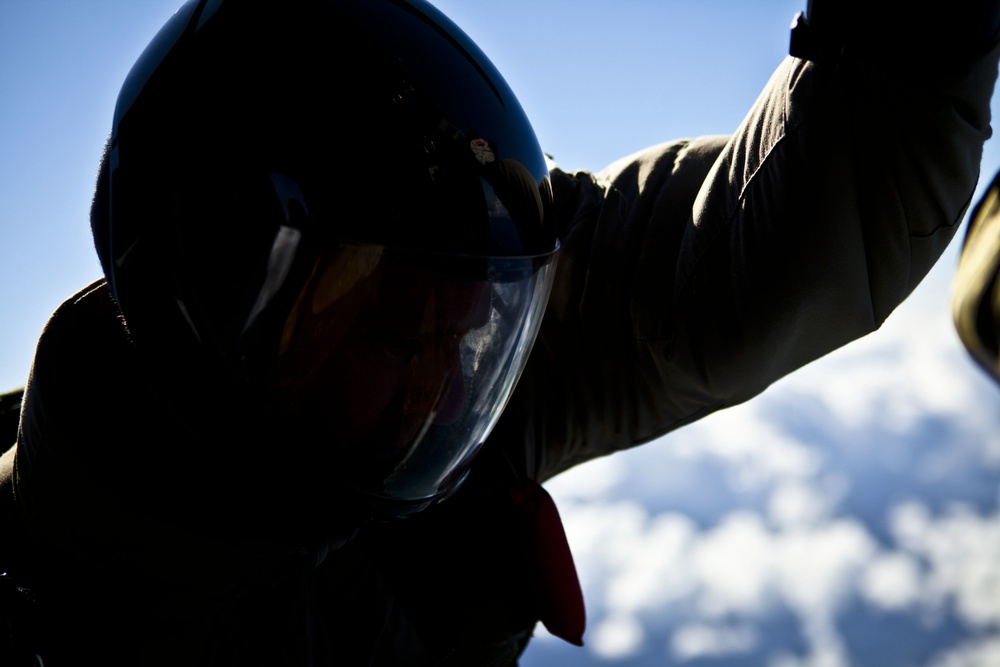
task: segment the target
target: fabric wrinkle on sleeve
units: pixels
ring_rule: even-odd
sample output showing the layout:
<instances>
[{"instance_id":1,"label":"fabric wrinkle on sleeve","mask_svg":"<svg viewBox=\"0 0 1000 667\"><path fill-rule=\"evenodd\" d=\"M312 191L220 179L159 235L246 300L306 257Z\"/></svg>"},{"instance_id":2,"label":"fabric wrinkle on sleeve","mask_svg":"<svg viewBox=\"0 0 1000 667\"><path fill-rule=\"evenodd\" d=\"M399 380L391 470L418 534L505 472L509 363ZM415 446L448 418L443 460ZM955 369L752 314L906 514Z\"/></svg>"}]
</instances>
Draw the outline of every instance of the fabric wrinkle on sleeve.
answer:
<instances>
[{"instance_id":1,"label":"fabric wrinkle on sleeve","mask_svg":"<svg viewBox=\"0 0 1000 667\"><path fill-rule=\"evenodd\" d=\"M996 68L996 51L965 75L946 81L881 67L879 63L850 58L828 72L794 59L787 59L775 77L788 82L781 104L762 98L723 155L696 203L694 224L686 230L678 277L677 306L692 353L702 355L706 378L728 405L746 400L792 370L878 328L895 307L913 291L946 247L967 209L977 181L983 141L989 136L989 105ZM728 297L734 310L702 308L700 303L721 303Z\"/></svg>"},{"instance_id":2,"label":"fabric wrinkle on sleeve","mask_svg":"<svg viewBox=\"0 0 1000 667\"><path fill-rule=\"evenodd\" d=\"M599 174L552 172L561 219L567 221L556 285L535 351L495 435L510 449L525 446L529 471L544 479L586 460L647 441L722 408L748 400L791 371L875 329L916 286L949 243L974 193L984 141L989 135L989 107L998 56L997 49L958 75L904 70L858 53L826 67L787 57L732 138L713 137L662 144L619 161Z\"/></svg>"}]
</instances>

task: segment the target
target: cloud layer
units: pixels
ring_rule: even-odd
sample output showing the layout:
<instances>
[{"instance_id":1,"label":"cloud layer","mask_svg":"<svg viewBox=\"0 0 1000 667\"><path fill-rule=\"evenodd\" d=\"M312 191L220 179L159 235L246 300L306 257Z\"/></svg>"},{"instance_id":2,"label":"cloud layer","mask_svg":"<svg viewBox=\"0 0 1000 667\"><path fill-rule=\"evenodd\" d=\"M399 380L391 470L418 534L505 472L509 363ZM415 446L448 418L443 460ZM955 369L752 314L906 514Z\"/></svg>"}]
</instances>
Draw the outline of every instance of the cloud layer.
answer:
<instances>
[{"instance_id":1,"label":"cloud layer","mask_svg":"<svg viewBox=\"0 0 1000 667\"><path fill-rule=\"evenodd\" d=\"M797 372L746 405L732 408L636 450L590 463L556 479L549 486L561 509L585 589L590 623L584 652L542 635L529 650L522 664L733 665L757 664L769 667L845 667L849 665L956 667L1000 664L1000 390L973 366L957 342L947 316L947 261L879 332Z\"/></svg>"}]
</instances>

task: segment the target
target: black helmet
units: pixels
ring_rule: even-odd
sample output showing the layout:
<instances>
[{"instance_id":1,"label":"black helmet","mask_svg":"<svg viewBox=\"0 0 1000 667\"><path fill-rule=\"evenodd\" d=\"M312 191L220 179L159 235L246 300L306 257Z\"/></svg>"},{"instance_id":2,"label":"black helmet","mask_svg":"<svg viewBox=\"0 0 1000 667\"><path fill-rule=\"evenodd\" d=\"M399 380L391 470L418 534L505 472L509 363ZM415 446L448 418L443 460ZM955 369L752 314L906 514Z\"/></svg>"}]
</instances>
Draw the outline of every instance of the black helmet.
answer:
<instances>
[{"instance_id":1,"label":"black helmet","mask_svg":"<svg viewBox=\"0 0 1000 667\"><path fill-rule=\"evenodd\" d=\"M402 515L416 511L453 492L500 414L532 345L547 296L558 243L546 215L552 195L543 154L519 103L486 57L452 22L423 0L278 0L270 2L191 0L162 28L130 72L119 96L93 223L96 244L135 351L172 395L182 391L181 419L215 456L270 456L289 479L286 491L322 501L326 488L349 486L375 514Z\"/></svg>"}]
</instances>

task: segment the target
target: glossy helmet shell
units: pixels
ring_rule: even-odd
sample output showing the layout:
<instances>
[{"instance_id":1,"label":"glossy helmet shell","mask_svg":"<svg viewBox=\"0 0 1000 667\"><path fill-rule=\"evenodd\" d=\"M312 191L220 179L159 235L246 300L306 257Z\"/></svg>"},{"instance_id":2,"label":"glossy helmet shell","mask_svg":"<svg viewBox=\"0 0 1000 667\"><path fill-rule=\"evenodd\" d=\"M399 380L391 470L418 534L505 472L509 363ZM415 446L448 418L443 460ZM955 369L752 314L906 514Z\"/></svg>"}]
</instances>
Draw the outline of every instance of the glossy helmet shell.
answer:
<instances>
[{"instance_id":1,"label":"glossy helmet shell","mask_svg":"<svg viewBox=\"0 0 1000 667\"><path fill-rule=\"evenodd\" d=\"M95 241L115 298L135 347L173 392L186 384L201 402L223 395L236 407L248 396L238 385L246 373L248 316L261 304L278 230L293 230L319 248L340 243L371 244L442 257L549 258L559 246L546 214L552 197L545 160L529 122L511 90L475 44L437 9L420 0L342 0L259 2L193 0L182 7L151 42L129 74L118 99L103 182L97 188L107 206L94 215ZM245 419L247 411L232 407L233 419Z\"/></svg>"}]
</instances>

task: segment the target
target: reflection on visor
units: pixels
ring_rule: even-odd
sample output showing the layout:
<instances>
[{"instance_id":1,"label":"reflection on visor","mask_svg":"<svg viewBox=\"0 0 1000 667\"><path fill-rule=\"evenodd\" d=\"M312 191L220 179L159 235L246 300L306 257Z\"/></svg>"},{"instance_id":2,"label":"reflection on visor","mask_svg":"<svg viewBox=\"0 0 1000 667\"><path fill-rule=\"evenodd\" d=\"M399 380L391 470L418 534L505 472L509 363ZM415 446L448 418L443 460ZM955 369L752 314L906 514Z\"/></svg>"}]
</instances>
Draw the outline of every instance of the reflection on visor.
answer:
<instances>
[{"instance_id":1,"label":"reflection on visor","mask_svg":"<svg viewBox=\"0 0 1000 667\"><path fill-rule=\"evenodd\" d=\"M547 295L552 257L495 259L420 255L369 245L343 245L325 251L314 259L278 330L275 358L266 376L256 379L282 417L304 427L295 431L309 434L309 446L322 451L316 460L335 468L330 475L342 476L372 496L408 501L434 497L449 487L493 427L515 383L537 329L539 316Z\"/></svg>"}]
</instances>

